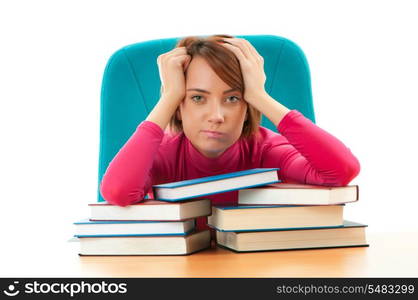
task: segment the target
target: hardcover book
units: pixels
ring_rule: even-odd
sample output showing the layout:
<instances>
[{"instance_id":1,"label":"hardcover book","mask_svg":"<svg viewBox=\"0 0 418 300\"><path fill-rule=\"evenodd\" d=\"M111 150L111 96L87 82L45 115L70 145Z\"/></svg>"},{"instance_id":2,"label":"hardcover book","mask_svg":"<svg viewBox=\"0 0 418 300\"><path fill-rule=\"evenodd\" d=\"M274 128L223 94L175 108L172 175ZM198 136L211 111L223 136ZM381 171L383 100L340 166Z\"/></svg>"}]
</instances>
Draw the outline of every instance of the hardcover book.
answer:
<instances>
[{"instance_id":1,"label":"hardcover book","mask_svg":"<svg viewBox=\"0 0 418 300\"><path fill-rule=\"evenodd\" d=\"M247 189L243 189L239 191L238 202L241 205L275 205L279 204L300 205L324 205L348 203L358 201L359 197L359 187L356 185L340 187L334 187L313 185L301 184L277 183L264 186Z\"/></svg>"},{"instance_id":2,"label":"hardcover book","mask_svg":"<svg viewBox=\"0 0 418 300\"><path fill-rule=\"evenodd\" d=\"M217 244L228 249L238 252L267 251L278 250L285 250L308 249L346 247L365 247L369 246L366 240L365 228L367 225L345 220L342 227L332 228L315 227L302 229L285 229L273 231L237 232L224 232L216 231Z\"/></svg>"},{"instance_id":3,"label":"hardcover book","mask_svg":"<svg viewBox=\"0 0 418 300\"><path fill-rule=\"evenodd\" d=\"M195 220L193 219L182 221L174 221L170 222L160 221L91 221L86 219L74 223L76 230L75 237L88 237L111 236L134 236L157 235L185 235L195 229Z\"/></svg>"},{"instance_id":4,"label":"hardcover book","mask_svg":"<svg viewBox=\"0 0 418 300\"><path fill-rule=\"evenodd\" d=\"M91 211L90 216L90 220L95 221L114 220L112 221L121 220L128 221L128 220L151 221L178 221L185 220L202 216L206 216L211 214L211 201L208 199L196 199L185 201L172 203L164 201L160 201L151 199L146 199L141 202L123 207L117 205L113 205L106 202L93 203L89 204Z\"/></svg>"},{"instance_id":5,"label":"hardcover book","mask_svg":"<svg viewBox=\"0 0 418 300\"><path fill-rule=\"evenodd\" d=\"M164 255L184 255L193 253L210 247L210 233L208 229L203 231L194 232L183 236L147 236L125 237L84 237L78 238L80 245L79 255Z\"/></svg>"},{"instance_id":6,"label":"hardcover book","mask_svg":"<svg viewBox=\"0 0 418 300\"><path fill-rule=\"evenodd\" d=\"M178 201L191 198L207 196L213 194L220 193L258 186L273 183L279 182L277 172L278 168L258 168L256 169L252 169L213 176L199 178L195 179L155 185L153 187L155 198L159 200L170 201Z\"/></svg>"},{"instance_id":7,"label":"hardcover book","mask_svg":"<svg viewBox=\"0 0 418 300\"><path fill-rule=\"evenodd\" d=\"M273 230L283 228L329 227L341 227L343 224L343 211L344 205L299 206L291 205L276 205L274 206L216 206L212 207L212 215L208 217L208 225L221 231L234 231Z\"/></svg>"}]
</instances>

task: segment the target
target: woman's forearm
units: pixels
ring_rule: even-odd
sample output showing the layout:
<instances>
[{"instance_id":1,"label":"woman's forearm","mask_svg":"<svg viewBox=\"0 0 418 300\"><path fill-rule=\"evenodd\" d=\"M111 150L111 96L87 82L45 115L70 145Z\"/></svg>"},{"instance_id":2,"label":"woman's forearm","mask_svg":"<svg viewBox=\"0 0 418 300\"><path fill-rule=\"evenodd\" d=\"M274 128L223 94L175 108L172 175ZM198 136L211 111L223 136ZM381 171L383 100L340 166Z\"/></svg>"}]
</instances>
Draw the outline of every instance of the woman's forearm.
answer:
<instances>
[{"instance_id":1,"label":"woman's forearm","mask_svg":"<svg viewBox=\"0 0 418 300\"><path fill-rule=\"evenodd\" d=\"M285 115L290 111L288 108L278 102L269 95L267 93L263 93L251 102L252 105L263 114L274 124L276 128Z\"/></svg>"},{"instance_id":2,"label":"woman's forearm","mask_svg":"<svg viewBox=\"0 0 418 300\"><path fill-rule=\"evenodd\" d=\"M180 101L168 95L163 95L150 113L146 119L146 121L150 121L158 125L164 131L177 108Z\"/></svg>"},{"instance_id":3,"label":"woman's forearm","mask_svg":"<svg viewBox=\"0 0 418 300\"><path fill-rule=\"evenodd\" d=\"M349 183L360 172L360 164L358 160L347 146L336 137L315 124L296 110L292 110L283 120L279 125L277 129L302 156L299 156L295 153L292 155L288 153L283 156L289 160L283 163L287 169L282 171L291 173L290 169L300 169L304 176L304 180L309 184L323 184L337 186L343 186Z\"/></svg>"},{"instance_id":4,"label":"woman's forearm","mask_svg":"<svg viewBox=\"0 0 418 300\"><path fill-rule=\"evenodd\" d=\"M152 183L150 171L152 170L153 163L164 134L164 130L170 120L179 103L172 97L165 95L158 102L145 121L150 122L143 122L139 125L134 133L122 147L109 164L108 168L103 176L100 188L101 193L104 199L113 204L124 206L142 200L145 194Z\"/></svg>"},{"instance_id":5,"label":"woman's forearm","mask_svg":"<svg viewBox=\"0 0 418 300\"><path fill-rule=\"evenodd\" d=\"M133 134L118 152L109 164L101 182L100 191L104 199L111 204L125 206L142 200L145 195L152 184L151 180L152 172L151 172L154 161L163 137L163 132L158 125L151 122L142 122Z\"/></svg>"}]
</instances>

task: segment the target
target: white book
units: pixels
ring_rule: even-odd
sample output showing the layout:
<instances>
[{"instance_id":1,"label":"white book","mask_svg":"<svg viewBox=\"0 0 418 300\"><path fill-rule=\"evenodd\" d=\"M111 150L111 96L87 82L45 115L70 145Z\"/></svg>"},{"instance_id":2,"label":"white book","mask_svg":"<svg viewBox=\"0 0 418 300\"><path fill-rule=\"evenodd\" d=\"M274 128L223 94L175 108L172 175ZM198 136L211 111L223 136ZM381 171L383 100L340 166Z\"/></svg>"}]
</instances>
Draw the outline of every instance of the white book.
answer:
<instances>
[{"instance_id":1,"label":"white book","mask_svg":"<svg viewBox=\"0 0 418 300\"><path fill-rule=\"evenodd\" d=\"M126 221L130 220L147 221L178 221L185 220L202 216L206 216L211 214L211 201L208 199L195 199L179 202L170 202L147 199L141 202L123 207L110 204L106 202L91 203L89 206L91 210L90 216L90 220L98 221L111 220L122 220Z\"/></svg>"},{"instance_id":2,"label":"white book","mask_svg":"<svg viewBox=\"0 0 418 300\"><path fill-rule=\"evenodd\" d=\"M163 184L155 185L153 186L155 198L160 200L169 201L178 201L191 198L199 197L241 189L279 182L277 172L278 168L258 168L254 169L251 169L212 176Z\"/></svg>"},{"instance_id":3,"label":"white book","mask_svg":"<svg viewBox=\"0 0 418 300\"><path fill-rule=\"evenodd\" d=\"M210 243L211 239L209 230L205 230L192 233L185 236L152 236L130 237L86 237L78 238L80 245L79 255L83 255L181 255L190 254L210 247Z\"/></svg>"},{"instance_id":4,"label":"white book","mask_svg":"<svg viewBox=\"0 0 418 300\"><path fill-rule=\"evenodd\" d=\"M153 235L185 235L191 232L195 227L195 220L193 219L182 221L174 221L170 222L158 221L93 221L86 219L74 223L76 230L75 237L86 237L109 236L130 236Z\"/></svg>"},{"instance_id":5,"label":"white book","mask_svg":"<svg viewBox=\"0 0 418 300\"><path fill-rule=\"evenodd\" d=\"M217 240L217 244L234 251L241 252L261 251L284 250L307 249L345 247L367 247L366 235L365 231L366 225L345 220L342 227L334 228L329 228L315 227L300 229L287 229L271 231L230 232L216 231Z\"/></svg>"},{"instance_id":6,"label":"white book","mask_svg":"<svg viewBox=\"0 0 418 300\"><path fill-rule=\"evenodd\" d=\"M212 213L208 218L208 225L222 231L241 231L264 230L272 230L284 228L330 227L341 227L343 223L343 212L344 204L339 205L311 205L307 206L293 205L257 206L213 206Z\"/></svg>"},{"instance_id":7,"label":"white book","mask_svg":"<svg viewBox=\"0 0 418 300\"><path fill-rule=\"evenodd\" d=\"M248 189L243 189L239 191L238 198L239 205L323 205L340 204L358 201L359 197L359 189L357 185L338 187L322 186L302 184L277 183L275 184L270 184L265 186Z\"/></svg>"}]
</instances>

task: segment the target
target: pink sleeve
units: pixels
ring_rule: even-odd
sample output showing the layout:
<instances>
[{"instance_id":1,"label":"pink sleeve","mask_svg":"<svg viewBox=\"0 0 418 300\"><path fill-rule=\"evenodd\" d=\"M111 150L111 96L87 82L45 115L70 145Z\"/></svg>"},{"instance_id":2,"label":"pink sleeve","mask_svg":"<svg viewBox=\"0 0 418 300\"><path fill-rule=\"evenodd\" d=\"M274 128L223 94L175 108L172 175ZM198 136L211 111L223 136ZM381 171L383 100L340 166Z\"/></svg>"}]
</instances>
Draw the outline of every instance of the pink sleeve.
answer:
<instances>
[{"instance_id":1,"label":"pink sleeve","mask_svg":"<svg viewBox=\"0 0 418 300\"><path fill-rule=\"evenodd\" d=\"M137 128L134 133L116 155L110 163L101 181L100 190L101 194L106 201L112 204L124 206L143 200L144 196L151 186L152 182L150 172L152 168L155 156L162 141L164 133L158 125L149 121L143 121Z\"/></svg>"},{"instance_id":2,"label":"pink sleeve","mask_svg":"<svg viewBox=\"0 0 418 300\"><path fill-rule=\"evenodd\" d=\"M285 139L285 142L277 143L277 145L272 145L267 152L263 154L264 160L264 165L270 167L274 166L280 168L279 174L283 181L322 185L335 186L345 186L360 172L360 165L358 160L344 144L335 137L330 134L316 125L297 110L291 110L280 122L277 129Z\"/></svg>"}]
</instances>

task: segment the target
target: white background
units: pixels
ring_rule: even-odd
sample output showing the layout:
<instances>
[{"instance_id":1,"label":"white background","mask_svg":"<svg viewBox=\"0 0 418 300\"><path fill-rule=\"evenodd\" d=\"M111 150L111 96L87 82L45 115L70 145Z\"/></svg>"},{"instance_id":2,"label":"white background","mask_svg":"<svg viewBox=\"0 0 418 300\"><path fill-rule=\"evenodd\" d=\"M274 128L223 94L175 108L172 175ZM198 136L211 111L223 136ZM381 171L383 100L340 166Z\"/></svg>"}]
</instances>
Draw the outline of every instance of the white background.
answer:
<instances>
[{"instance_id":1,"label":"white background","mask_svg":"<svg viewBox=\"0 0 418 300\"><path fill-rule=\"evenodd\" d=\"M112 53L126 45L151 39L223 33L234 35L251 34L273 34L291 39L303 49L310 65L317 125L336 136L348 146L361 163L361 174L351 182L360 186L360 201L346 206L345 215L347 219L369 224L368 232L417 231L417 184L418 150L416 129L418 51L417 10L413 1L154 1L3 1L0 5L0 62L1 194L0 225L2 245L0 250L3 256L37 250L54 251L54 244L64 244L74 233L72 222L88 216L88 203L96 201L98 171L100 87L105 65ZM48 249L43 248L48 239Z\"/></svg>"}]
</instances>

